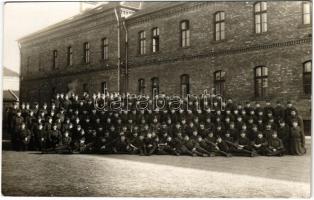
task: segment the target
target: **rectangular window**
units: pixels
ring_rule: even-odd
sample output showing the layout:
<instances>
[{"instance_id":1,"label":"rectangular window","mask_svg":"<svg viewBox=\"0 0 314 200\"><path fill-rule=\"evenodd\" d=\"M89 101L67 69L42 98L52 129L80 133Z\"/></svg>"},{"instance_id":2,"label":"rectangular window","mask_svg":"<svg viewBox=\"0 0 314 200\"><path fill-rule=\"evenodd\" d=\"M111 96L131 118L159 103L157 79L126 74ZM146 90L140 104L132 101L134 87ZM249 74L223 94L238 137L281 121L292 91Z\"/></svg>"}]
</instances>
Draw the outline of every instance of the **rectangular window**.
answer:
<instances>
[{"instance_id":1,"label":"rectangular window","mask_svg":"<svg viewBox=\"0 0 314 200\"><path fill-rule=\"evenodd\" d=\"M159 51L159 28L153 28L152 31L152 52L154 53Z\"/></svg>"},{"instance_id":2,"label":"rectangular window","mask_svg":"<svg viewBox=\"0 0 314 200\"><path fill-rule=\"evenodd\" d=\"M57 60L58 54L57 50L54 50L53 53L53 69L57 69Z\"/></svg>"},{"instance_id":3,"label":"rectangular window","mask_svg":"<svg viewBox=\"0 0 314 200\"><path fill-rule=\"evenodd\" d=\"M140 33L139 31L139 53L140 55L144 55L146 52L146 36L145 31L141 31Z\"/></svg>"},{"instance_id":4,"label":"rectangular window","mask_svg":"<svg viewBox=\"0 0 314 200\"><path fill-rule=\"evenodd\" d=\"M312 83L311 85L312 78L310 77L312 77L311 73L312 69L312 65L311 61L306 61L308 62L303 63L303 83L304 93L308 95L311 95L311 87Z\"/></svg>"},{"instance_id":5,"label":"rectangular window","mask_svg":"<svg viewBox=\"0 0 314 200\"><path fill-rule=\"evenodd\" d=\"M109 58L109 53L108 44L108 40L107 38L103 38L102 41L102 59L104 60L108 60Z\"/></svg>"},{"instance_id":6,"label":"rectangular window","mask_svg":"<svg viewBox=\"0 0 314 200\"><path fill-rule=\"evenodd\" d=\"M87 43L84 43L84 61L86 64L90 63L90 47L89 42L85 42Z\"/></svg>"},{"instance_id":7,"label":"rectangular window","mask_svg":"<svg viewBox=\"0 0 314 200\"><path fill-rule=\"evenodd\" d=\"M190 36L189 21L185 20L180 23L181 39L181 47L189 47L190 45Z\"/></svg>"},{"instance_id":8,"label":"rectangular window","mask_svg":"<svg viewBox=\"0 0 314 200\"><path fill-rule=\"evenodd\" d=\"M157 77L155 77L151 79L152 93L152 97L157 96L155 95L159 95L159 78Z\"/></svg>"},{"instance_id":9,"label":"rectangular window","mask_svg":"<svg viewBox=\"0 0 314 200\"><path fill-rule=\"evenodd\" d=\"M214 83L215 93L218 95L222 95L222 96L226 94L224 94L225 80L225 72L221 70L217 70L219 71L214 72Z\"/></svg>"},{"instance_id":10,"label":"rectangular window","mask_svg":"<svg viewBox=\"0 0 314 200\"><path fill-rule=\"evenodd\" d=\"M303 20L303 24L308 25L306 24L311 24L311 6L310 2L306 2L302 4L302 8Z\"/></svg>"},{"instance_id":11,"label":"rectangular window","mask_svg":"<svg viewBox=\"0 0 314 200\"><path fill-rule=\"evenodd\" d=\"M182 97L186 97L190 92L190 84L189 75L185 74L183 75L181 75L181 95Z\"/></svg>"},{"instance_id":12,"label":"rectangular window","mask_svg":"<svg viewBox=\"0 0 314 200\"><path fill-rule=\"evenodd\" d=\"M73 62L73 53L72 48L70 45L67 50L67 64L68 66L72 66Z\"/></svg>"},{"instance_id":13,"label":"rectangular window","mask_svg":"<svg viewBox=\"0 0 314 200\"><path fill-rule=\"evenodd\" d=\"M104 80L101 84L101 92L105 94L107 91L107 82L105 81Z\"/></svg>"},{"instance_id":14,"label":"rectangular window","mask_svg":"<svg viewBox=\"0 0 314 200\"><path fill-rule=\"evenodd\" d=\"M255 33L260 33L267 32L267 3L265 2L257 2L254 6L254 11L255 29Z\"/></svg>"},{"instance_id":15,"label":"rectangular window","mask_svg":"<svg viewBox=\"0 0 314 200\"><path fill-rule=\"evenodd\" d=\"M267 96L268 80L268 68L264 66L259 66L255 68L255 97L262 98L266 97Z\"/></svg>"},{"instance_id":16,"label":"rectangular window","mask_svg":"<svg viewBox=\"0 0 314 200\"><path fill-rule=\"evenodd\" d=\"M222 11L215 13L215 40L217 41L226 39L225 38L225 13Z\"/></svg>"},{"instance_id":17,"label":"rectangular window","mask_svg":"<svg viewBox=\"0 0 314 200\"><path fill-rule=\"evenodd\" d=\"M138 91L140 95L146 94L145 93L145 80L143 79L139 79L138 82Z\"/></svg>"}]
</instances>

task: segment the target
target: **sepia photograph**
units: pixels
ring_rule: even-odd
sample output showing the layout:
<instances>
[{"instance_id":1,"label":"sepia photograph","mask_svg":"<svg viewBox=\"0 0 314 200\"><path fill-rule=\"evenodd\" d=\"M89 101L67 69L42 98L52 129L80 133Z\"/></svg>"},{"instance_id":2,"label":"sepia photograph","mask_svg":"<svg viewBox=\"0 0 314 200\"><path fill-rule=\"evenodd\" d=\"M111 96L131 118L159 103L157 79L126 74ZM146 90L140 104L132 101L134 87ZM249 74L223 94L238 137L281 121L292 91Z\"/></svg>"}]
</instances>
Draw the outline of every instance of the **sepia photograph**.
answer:
<instances>
[{"instance_id":1,"label":"sepia photograph","mask_svg":"<svg viewBox=\"0 0 314 200\"><path fill-rule=\"evenodd\" d=\"M182 198L311 198L312 154L311 132L312 56L312 1L304 0L281 1L277 0L255 1L207 0L203 1L3 1L2 86L2 120L1 193L3 197L129 197Z\"/></svg>"}]
</instances>

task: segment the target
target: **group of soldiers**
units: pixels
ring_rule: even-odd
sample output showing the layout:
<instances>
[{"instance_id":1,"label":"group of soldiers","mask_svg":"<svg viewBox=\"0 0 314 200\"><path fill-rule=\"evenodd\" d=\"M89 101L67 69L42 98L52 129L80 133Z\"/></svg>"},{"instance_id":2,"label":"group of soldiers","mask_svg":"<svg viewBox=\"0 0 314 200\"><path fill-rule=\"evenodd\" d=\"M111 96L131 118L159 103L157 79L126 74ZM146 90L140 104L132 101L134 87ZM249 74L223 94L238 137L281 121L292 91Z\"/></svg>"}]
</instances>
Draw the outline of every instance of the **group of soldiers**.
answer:
<instances>
[{"instance_id":1,"label":"group of soldiers","mask_svg":"<svg viewBox=\"0 0 314 200\"><path fill-rule=\"evenodd\" d=\"M173 98L163 95L159 95L152 99L146 96L110 94L92 94L85 93L80 97L74 94L70 95L58 94L49 103L37 104L21 103L8 110L8 128L11 135L12 146L16 150L34 150L46 153L88 153L111 154L133 154L146 155L159 154L201 156L255 156L259 155L280 156L287 154L294 155L302 155L306 152L302 118L298 114L296 109L290 101L285 106L279 102L274 106L268 100L263 108L258 102L254 106L249 102L235 104L231 98L225 101L219 96L209 94L207 95L187 97L183 99Z\"/></svg>"}]
</instances>

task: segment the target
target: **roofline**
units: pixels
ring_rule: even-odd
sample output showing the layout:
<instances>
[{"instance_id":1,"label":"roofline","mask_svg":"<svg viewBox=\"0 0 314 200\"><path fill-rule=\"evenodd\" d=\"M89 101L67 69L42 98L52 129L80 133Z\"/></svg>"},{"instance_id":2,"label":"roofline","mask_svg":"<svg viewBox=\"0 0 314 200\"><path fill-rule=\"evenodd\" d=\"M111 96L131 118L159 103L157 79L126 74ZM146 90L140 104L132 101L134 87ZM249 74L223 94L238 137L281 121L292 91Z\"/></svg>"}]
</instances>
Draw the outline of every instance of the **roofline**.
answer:
<instances>
[{"instance_id":1,"label":"roofline","mask_svg":"<svg viewBox=\"0 0 314 200\"><path fill-rule=\"evenodd\" d=\"M175 7L189 3L189 1L172 1L177 4L171 5L167 6L169 7L164 7L153 11L141 14L141 13L136 16L132 17L134 16L130 16L127 20L127 21L130 20L130 21L143 17L147 15L154 14L164 10L171 9ZM202 2L201 0L200 2ZM139 12L141 12L140 10Z\"/></svg>"},{"instance_id":2,"label":"roofline","mask_svg":"<svg viewBox=\"0 0 314 200\"><path fill-rule=\"evenodd\" d=\"M32 33L28 35L22 37L17 40L18 43L22 43L26 41L27 40L35 38L39 35L37 34L43 34L53 30L57 28L61 28L63 26L85 19L85 17L89 17L100 13L106 11L108 11L115 8L124 8L129 9L134 11L138 11L139 9L122 5L116 5L111 7L105 8L103 9L105 10L101 10L98 12L91 12L94 10L100 9L98 8L101 7L108 5L109 4L103 4L105 5L100 5L92 9L88 10L87 11L73 16L51 25L40 30Z\"/></svg>"}]
</instances>

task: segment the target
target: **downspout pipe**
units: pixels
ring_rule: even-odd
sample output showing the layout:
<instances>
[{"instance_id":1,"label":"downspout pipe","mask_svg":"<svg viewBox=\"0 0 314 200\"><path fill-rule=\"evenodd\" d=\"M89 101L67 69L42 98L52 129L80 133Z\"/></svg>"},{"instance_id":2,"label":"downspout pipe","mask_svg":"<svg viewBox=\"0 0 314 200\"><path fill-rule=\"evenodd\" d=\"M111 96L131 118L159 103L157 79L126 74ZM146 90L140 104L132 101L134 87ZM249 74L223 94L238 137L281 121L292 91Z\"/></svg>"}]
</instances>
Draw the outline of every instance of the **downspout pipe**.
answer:
<instances>
[{"instance_id":1,"label":"downspout pipe","mask_svg":"<svg viewBox=\"0 0 314 200\"><path fill-rule=\"evenodd\" d=\"M128 32L126 27L125 20L124 20L122 24L123 24L123 26L125 33L125 92L127 95L128 89L129 74L128 72Z\"/></svg>"},{"instance_id":2,"label":"downspout pipe","mask_svg":"<svg viewBox=\"0 0 314 200\"><path fill-rule=\"evenodd\" d=\"M119 15L116 7L115 9L114 9L117 22L117 38L118 42L117 53L118 59L117 68L117 72L118 88L118 92L120 95L120 70L121 72L120 68L121 60L120 43L120 20Z\"/></svg>"}]
</instances>

